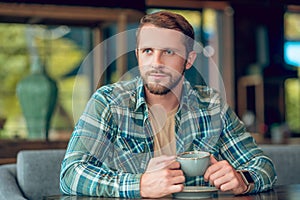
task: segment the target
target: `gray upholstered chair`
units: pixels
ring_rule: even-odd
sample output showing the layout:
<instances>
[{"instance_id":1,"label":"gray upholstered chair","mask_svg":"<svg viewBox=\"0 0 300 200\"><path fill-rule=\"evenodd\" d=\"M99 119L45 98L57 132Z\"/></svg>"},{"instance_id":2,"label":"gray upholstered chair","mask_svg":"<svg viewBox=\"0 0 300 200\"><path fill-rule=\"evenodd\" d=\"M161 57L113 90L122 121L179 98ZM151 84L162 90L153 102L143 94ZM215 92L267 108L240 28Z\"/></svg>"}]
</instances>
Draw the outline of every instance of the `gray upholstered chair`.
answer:
<instances>
[{"instance_id":1,"label":"gray upholstered chair","mask_svg":"<svg viewBox=\"0 0 300 200\"><path fill-rule=\"evenodd\" d=\"M43 196L56 195L60 194L59 185L59 176L61 163L65 153L65 150L55 150L28 150L20 151L17 156L17 164L8 164L0 166L0 200L22 200L26 199L35 200L41 200Z\"/></svg>"},{"instance_id":2,"label":"gray upholstered chair","mask_svg":"<svg viewBox=\"0 0 300 200\"><path fill-rule=\"evenodd\" d=\"M17 160L17 164L0 165L0 200L22 200L27 199L36 200L36 199L40 200L43 196L60 194L59 185L59 177L61 162L65 154L65 150L35 150L31 151L21 151L18 155ZM264 151L273 161L277 172L278 178L276 185L279 185L300 183L300 145L259 145Z\"/></svg>"},{"instance_id":3,"label":"gray upholstered chair","mask_svg":"<svg viewBox=\"0 0 300 200\"><path fill-rule=\"evenodd\" d=\"M278 179L276 183L276 185L298 184L300 183L300 146L299 144L291 145L281 145L277 144L279 145L260 145L261 149L262 148L266 155L268 155L272 160L274 164L277 173Z\"/></svg>"}]
</instances>

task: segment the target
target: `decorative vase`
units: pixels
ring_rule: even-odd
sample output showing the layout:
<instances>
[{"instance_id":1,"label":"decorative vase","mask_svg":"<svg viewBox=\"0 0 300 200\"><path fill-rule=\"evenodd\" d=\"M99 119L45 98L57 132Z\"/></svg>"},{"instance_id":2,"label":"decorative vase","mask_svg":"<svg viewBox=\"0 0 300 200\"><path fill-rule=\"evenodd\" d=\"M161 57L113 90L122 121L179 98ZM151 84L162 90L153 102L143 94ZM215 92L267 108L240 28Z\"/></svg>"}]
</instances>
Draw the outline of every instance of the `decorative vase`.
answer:
<instances>
[{"instance_id":1,"label":"decorative vase","mask_svg":"<svg viewBox=\"0 0 300 200\"><path fill-rule=\"evenodd\" d=\"M55 81L50 78L45 71L44 67L40 65L37 59L32 64L31 69L31 73L26 77L19 82L16 89L17 94L26 123L28 132L28 139L44 139L48 140L48 136L50 125L52 115L56 105L57 97L58 90Z\"/></svg>"}]
</instances>

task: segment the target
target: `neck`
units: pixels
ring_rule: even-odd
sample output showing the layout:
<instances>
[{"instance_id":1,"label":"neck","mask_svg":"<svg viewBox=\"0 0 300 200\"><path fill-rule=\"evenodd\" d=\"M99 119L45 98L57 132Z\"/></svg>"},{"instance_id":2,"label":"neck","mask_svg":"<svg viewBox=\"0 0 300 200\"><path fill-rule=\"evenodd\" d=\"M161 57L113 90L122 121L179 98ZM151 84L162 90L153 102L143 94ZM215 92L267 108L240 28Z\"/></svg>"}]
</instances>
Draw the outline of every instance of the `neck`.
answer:
<instances>
[{"instance_id":1,"label":"neck","mask_svg":"<svg viewBox=\"0 0 300 200\"><path fill-rule=\"evenodd\" d=\"M164 95L158 95L150 93L150 91L146 88L145 87L146 99L147 102L150 106L155 105L159 105L163 107L167 113L178 107L178 106L180 102L182 87L182 82L179 83L179 84L168 93Z\"/></svg>"}]
</instances>

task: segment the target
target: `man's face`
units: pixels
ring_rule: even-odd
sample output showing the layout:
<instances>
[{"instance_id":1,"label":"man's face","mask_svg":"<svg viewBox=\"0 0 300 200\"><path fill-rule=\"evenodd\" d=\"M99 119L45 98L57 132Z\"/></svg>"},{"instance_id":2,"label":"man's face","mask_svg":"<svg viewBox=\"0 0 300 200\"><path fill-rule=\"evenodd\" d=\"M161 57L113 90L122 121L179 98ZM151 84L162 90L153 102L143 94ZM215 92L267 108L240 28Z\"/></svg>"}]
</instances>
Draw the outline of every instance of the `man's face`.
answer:
<instances>
[{"instance_id":1,"label":"man's face","mask_svg":"<svg viewBox=\"0 0 300 200\"><path fill-rule=\"evenodd\" d=\"M184 43L184 35L177 31L168 29L164 29L156 27L152 25L145 25L140 31L139 39L138 43L137 52L136 52L139 65L139 69L145 85L148 90L152 93L162 95L166 94L176 86L182 80L185 69L191 67L187 65L186 58L187 60L186 49Z\"/></svg>"}]
</instances>

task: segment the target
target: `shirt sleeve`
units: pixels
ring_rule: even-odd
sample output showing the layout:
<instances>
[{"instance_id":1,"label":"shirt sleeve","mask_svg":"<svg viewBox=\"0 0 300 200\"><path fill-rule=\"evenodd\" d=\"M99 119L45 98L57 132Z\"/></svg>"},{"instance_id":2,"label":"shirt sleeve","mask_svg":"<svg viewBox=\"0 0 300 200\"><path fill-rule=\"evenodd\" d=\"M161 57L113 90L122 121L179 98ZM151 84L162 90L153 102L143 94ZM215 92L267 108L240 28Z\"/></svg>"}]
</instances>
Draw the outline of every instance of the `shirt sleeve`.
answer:
<instances>
[{"instance_id":1,"label":"shirt sleeve","mask_svg":"<svg viewBox=\"0 0 300 200\"><path fill-rule=\"evenodd\" d=\"M250 192L253 193L266 191L272 188L277 179L277 177L273 163L271 159L265 155L263 151L257 145L251 134L247 132L243 123L239 119L233 111L227 106L225 110L224 114L222 114L223 130L221 134L219 143L220 147L220 151L221 157L229 162L235 169L240 170L245 170L249 171L253 179L255 184L255 188Z\"/></svg>"},{"instance_id":2,"label":"shirt sleeve","mask_svg":"<svg viewBox=\"0 0 300 200\"><path fill-rule=\"evenodd\" d=\"M69 142L65 157L62 163L60 178L60 187L62 192L66 194L77 195L112 197L129 198L140 198L140 182L141 174L124 172L113 165L114 149L113 141L114 137L113 132L115 131L112 127L113 120L107 102L101 95L99 96L94 95L89 102L84 112L76 125Z\"/></svg>"}]
</instances>

